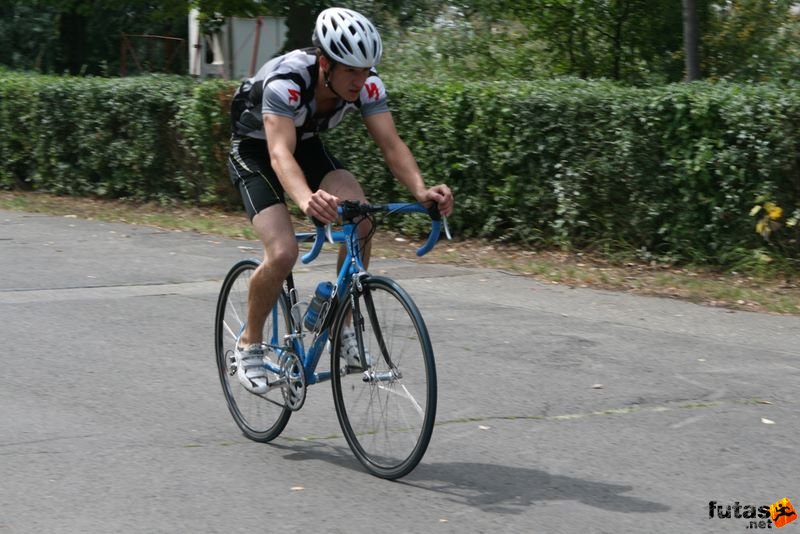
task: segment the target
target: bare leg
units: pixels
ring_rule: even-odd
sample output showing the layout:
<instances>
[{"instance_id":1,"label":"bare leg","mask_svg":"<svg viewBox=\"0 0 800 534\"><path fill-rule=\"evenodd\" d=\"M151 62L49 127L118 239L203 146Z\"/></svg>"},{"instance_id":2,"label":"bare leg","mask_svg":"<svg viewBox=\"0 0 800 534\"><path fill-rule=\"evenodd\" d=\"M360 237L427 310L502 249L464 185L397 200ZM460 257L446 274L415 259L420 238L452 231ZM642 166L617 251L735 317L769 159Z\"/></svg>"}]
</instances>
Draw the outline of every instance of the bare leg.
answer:
<instances>
[{"instance_id":1,"label":"bare leg","mask_svg":"<svg viewBox=\"0 0 800 534\"><path fill-rule=\"evenodd\" d=\"M266 318L276 301L284 281L293 268L298 256L298 247L294 235L294 231L287 207L283 204L275 204L258 213L253 220L253 228L264 246L264 260L251 277L248 298L248 311L247 324L240 341L241 346L263 342L263 329Z\"/></svg>"},{"instance_id":2,"label":"bare leg","mask_svg":"<svg viewBox=\"0 0 800 534\"><path fill-rule=\"evenodd\" d=\"M350 172L343 170L338 170L330 173L324 178L320 186L323 189L336 196L341 200L356 200L362 202L366 202L366 198L360 185L355 178ZM364 268L368 268L371 250L371 243L365 241L372 229L372 224L368 220L358 226ZM346 249L343 245L339 251L337 263L337 273L340 270L346 255ZM346 324L350 325L353 319L348 315L345 320Z\"/></svg>"},{"instance_id":3,"label":"bare leg","mask_svg":"<svg viewBox=\"0 0 800 534\"><path fill-rule=\"evenodd\" d=\"M366 198L360 185L352 174L345 170L337 170L328 173L321 183L320 188L336 196L342 201L349 200L356 200L362 202L366 202ZM358 231L361 241L364 267L368 267L371 250L371 243L364 244L364 241L370 232L372 227L371 223L365 222L359 225ZM345 246L342 246L339 251L337 266L337 272L340 269L346 254Z\"/></svg>"}]
</instances>

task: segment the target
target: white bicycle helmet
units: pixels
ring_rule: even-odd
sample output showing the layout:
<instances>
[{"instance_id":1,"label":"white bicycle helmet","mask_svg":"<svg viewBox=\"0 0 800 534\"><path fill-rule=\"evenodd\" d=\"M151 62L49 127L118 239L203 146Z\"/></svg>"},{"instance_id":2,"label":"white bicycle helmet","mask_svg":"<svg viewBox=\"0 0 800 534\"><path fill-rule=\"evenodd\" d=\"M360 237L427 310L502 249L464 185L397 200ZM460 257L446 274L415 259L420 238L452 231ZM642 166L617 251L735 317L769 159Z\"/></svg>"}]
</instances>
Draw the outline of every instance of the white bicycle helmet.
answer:
<instances>
[{"instance_id":1,"label":"white bicycle helmet","mask_svg":"<svg viewBox=\"0 0 800 534\"><path fill-rule=\"evenodd\" d=\"M328 8L321 12L317 18L313 38L314 45L322 49L325 54L335 61L351 67L362 68L371 68L379 63L382 53L382 42L379 34L371 22L361 14L345 8Z\"/></svg>"}]
</instances>

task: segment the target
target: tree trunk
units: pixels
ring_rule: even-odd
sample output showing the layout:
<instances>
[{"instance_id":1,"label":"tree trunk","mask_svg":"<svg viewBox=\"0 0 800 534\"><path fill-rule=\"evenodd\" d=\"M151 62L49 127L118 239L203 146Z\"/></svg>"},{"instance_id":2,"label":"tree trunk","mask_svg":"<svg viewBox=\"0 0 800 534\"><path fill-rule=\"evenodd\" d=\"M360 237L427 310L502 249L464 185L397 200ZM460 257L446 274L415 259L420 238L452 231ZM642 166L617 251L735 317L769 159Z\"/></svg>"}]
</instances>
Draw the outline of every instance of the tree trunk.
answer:
<instances>
[{"instance_id":1,"label":"tree trunk","mask_svg":"<svg viewBox=\"0 0 800 534\"><path fill-rule=\"evenodd\" d=\"M313 11L302 3L298 2L293 2L290 6L288 11L286 20L287 32L286 40L282 52L290 51L299 48L303 48L312 46L311 39L315 25L316 17Z\"/></svg>"},{"instance_id":2,"label":"tree trunk","mask_svg":"<svg viewBox=\"0 0 800 534\"><path fill-rule=\"evenodd\" d=\"M683 8L683 28L684 38L685 72L687 82L695 81L700 79L699 49L698 28L698 21L696 4L696 0L682 0Z\"/></svg>"},{"instance_id":3,"label":"tree trunk","mask_svg":"<svg viewBox=\"0 0 800 534\"><path fill-rule=\"evenodd\" d=\"M83 74L88 65L87 50L87 30L88 20L86 16L79 13L74 9L71 11L62 13L60 20L59 34L63 55L61 69L66 70L72 75Z\"/></svg>"}]
</instances>

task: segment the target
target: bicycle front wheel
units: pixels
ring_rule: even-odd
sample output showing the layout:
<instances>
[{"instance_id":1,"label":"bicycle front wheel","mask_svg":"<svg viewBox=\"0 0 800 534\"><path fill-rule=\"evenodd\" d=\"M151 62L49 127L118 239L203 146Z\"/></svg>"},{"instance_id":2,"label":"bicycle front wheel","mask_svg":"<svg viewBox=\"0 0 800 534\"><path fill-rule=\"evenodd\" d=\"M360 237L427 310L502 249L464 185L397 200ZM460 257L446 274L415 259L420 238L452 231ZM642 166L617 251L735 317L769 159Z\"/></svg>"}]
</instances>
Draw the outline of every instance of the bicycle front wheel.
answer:
<instances>
[{"instance_id":1,"label":"bicycle front wheel","mask_svg":"<svg viewBox=\"0 0 800 534\"><path fill-rule=\"evenodd\" d=\"M277 437L285 427L291 415L291 411L285 404L281 387L272 387L261 396L249 392L240 384L236 374L236 364L234 356L235 345L246 324L250 278L259 265L259 261L247 259L239 262L231 268L223 283L218 300L215 325L216 360L223 392L230 411L236 423L247 437L255 441L267 442ZM283 349L283 338L291 329L287 294L281 290L277 301L268 315L263 332L263 342L266 355L264 359L276 364ZM279 380L278 374L269 372L267 377L270 384Z\"/></svg>"},{"instance_id":2,"label":"bicycle front wheel","mask_svg":"<svg viewBox=\"0 0 800 534\"><path fill-rule=\"evenodd\" d=\"M406 475L416 467L427 449L434 427L437 399L437 384L434 357L428 333L420 312L408 294L392 280L380 276L362 279L360 292L354 289L338 312L334 323L332 361L334 402L340 424L346 439L358 460L374 475L388 479L396 479ZM355 328L361 354L360 361L369 363L365 368L348 367L339 342L343 330L351 325Z\"/></svg>"}]
</instances>

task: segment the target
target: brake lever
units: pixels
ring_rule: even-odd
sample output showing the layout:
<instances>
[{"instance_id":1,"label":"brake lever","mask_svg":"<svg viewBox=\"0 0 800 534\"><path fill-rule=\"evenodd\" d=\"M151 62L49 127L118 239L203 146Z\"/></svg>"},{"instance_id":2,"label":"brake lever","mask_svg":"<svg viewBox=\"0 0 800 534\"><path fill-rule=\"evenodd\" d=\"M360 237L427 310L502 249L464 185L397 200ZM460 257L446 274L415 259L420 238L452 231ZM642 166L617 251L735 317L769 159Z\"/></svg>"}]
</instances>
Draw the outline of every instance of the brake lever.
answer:
<instances>
[{"instance_id":1,"label":"brake lever","mask_svg":"<svg viewBox=\"0 0 800 534\"><path fill-rule=\"evenodd\" d=\"M332 234L332 225L333 224L329 223L325 225L325 235L326 239L329 243L333 244L335 243Z\"/></svg>"},{"instance_id":2,"label":"brake lever","mask_svg":"<svg viewBox=\"0 0 800 534\"><path fill-rule=\"evenodd\" d=\"M448 224L446 216L442 216L442 221L445 233L446 238L451 241L452 241L452 237L450 233Z\"/></svg>"}]
</instances>

